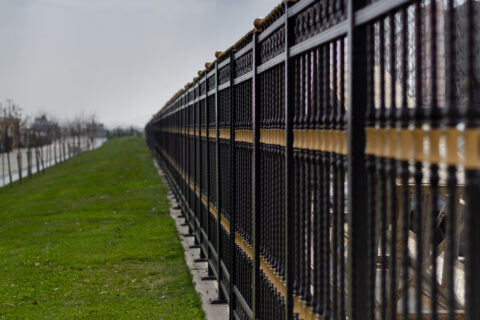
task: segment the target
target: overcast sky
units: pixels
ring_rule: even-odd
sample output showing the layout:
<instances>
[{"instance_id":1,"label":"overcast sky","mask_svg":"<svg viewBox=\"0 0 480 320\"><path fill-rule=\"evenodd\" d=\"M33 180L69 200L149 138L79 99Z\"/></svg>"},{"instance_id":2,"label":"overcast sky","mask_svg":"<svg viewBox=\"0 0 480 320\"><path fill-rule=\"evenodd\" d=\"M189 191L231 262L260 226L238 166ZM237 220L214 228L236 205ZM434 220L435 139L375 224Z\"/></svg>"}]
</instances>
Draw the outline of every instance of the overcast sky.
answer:
<instances>
[{"instance_id":1,"label":"overcast sky","mask_svg":"<svg viewBox=\"0 0 480 320\"><path fill-rule=\"evenodd\" d=\"M54 115L60 119L72 118L76 115L95 113L99 120L109 126L134 124L142 127L159 108L179 89L192 79L207 61L214 61L214 51L226 49L252 28L254 18L265 15L281 0L0 0L0 101L10 97L31 117L44 112Z\"/></svg>"}]
</instances>

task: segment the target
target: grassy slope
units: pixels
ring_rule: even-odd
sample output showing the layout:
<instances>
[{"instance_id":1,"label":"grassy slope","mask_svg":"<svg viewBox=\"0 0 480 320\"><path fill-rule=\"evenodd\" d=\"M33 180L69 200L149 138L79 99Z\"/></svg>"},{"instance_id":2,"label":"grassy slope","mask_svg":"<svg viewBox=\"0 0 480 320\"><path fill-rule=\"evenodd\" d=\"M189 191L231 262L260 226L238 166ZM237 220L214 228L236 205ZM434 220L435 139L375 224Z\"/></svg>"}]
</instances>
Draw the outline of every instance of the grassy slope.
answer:
<instances>
[{"instance_id":1,"label":"grassy slope","mask_svg":"<svg viewBox=\"0 0 480 320\"><path fill-rule=\"evenodd\" d=\"M195 292L174 225L168 214L168 205L165 196L166 191L156 171L143 141L137 138L125 138L107 142L102 148L92 152L88 152L48 170L46 175L38 175L24 184L0 189L0 319L204 319L199 297Z\"/></svg>"}]
</instances>

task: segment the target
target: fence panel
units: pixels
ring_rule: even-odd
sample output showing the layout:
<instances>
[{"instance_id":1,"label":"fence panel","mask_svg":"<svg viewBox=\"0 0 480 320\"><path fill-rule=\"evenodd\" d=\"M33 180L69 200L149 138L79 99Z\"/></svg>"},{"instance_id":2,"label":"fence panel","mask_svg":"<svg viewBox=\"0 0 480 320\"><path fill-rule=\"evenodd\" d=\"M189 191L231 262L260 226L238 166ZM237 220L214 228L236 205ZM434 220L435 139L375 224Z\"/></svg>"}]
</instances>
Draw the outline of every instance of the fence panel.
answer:
<instances>
[{"instance_id":1,"label":"fence panel","mask_svg":"<svg viewBox=\"0 0 480 320\"><path fill-rule=\"evenodd\" d=\"M162 108L146 126L147 142L178 200L187 224L201 250L200 259L208 263L208 279L218 280L218 303L230 303L230 319L480 319L480 256L475 251L480 243L480 94L480 1L396 0L356 1L302 0L282 2L267 17L254 21L255 28L225 52L217 52L216 58Z\"/></svg>"}]
</instances>

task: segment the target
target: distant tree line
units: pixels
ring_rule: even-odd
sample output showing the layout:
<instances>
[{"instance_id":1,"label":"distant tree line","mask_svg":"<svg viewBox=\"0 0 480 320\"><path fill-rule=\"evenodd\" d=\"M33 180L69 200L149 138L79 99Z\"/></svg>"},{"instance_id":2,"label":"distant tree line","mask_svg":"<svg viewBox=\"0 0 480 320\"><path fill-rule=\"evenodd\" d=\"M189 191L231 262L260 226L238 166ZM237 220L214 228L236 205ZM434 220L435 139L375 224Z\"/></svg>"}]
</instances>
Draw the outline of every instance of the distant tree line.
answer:
<instances>
[{"instance_id":1,"label":"distant tree line","mask_svg":"<svg viewBox=\"0 0 480 320\"><path fill-rule=\"evenodd\" d=\"M2 176L4 180L7 170L10 184L13 182L12 171L12 156L16 157L19 180L22 181L22 171L24 164L24 157L26 157L27 177L32 178L32 168L35 164L37 172L45 172L46 162L52 165L74 156L85 150L90 150L94 148L97 138L106 136L103 125L97 122L95 115L78 116L69 121L61 121L43 114L31 120L29 116L23 114L21 108L10 98L0 103L0 155L2 159Z\"/></svg>"},{"instance_id":2,"label":"distant tree line","mask_svg":"<svg viewBox=\"0 0 480 320\"><path fill-rule=\"evenodd\" d=\"M107 138L110 139L119 137L134 136L139 136L137 137L143 136L143 130L130 126L132 127L124 128L116 128L108 130L107 131Z\"/></svg>"}]
</instances>

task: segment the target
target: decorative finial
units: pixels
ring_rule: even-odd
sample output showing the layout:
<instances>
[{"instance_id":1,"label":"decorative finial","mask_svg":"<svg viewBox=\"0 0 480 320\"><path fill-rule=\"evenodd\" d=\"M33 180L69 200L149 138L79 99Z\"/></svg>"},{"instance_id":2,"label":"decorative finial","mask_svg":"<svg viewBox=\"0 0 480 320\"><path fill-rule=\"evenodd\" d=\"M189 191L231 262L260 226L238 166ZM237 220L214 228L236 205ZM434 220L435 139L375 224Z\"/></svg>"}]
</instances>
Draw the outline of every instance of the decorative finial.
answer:
<instances>
[{"instance_id":1,"label":"decorative finial","mask_svg":"<svg viewBox=\"0 0 480 320\"><path fill-rule=\"evenodd\" d=\"M256 18L254 21L254 27L256 32L258 32L262 31L262 29L264 18L260 17L261 18Z\"/></svg>"}]
</instances>

